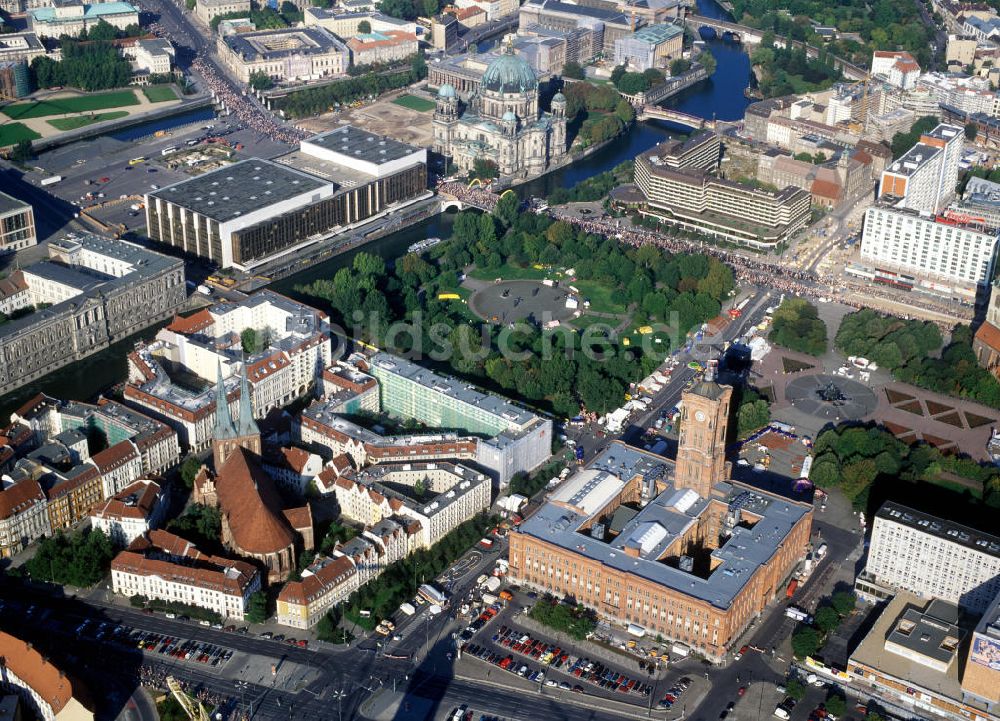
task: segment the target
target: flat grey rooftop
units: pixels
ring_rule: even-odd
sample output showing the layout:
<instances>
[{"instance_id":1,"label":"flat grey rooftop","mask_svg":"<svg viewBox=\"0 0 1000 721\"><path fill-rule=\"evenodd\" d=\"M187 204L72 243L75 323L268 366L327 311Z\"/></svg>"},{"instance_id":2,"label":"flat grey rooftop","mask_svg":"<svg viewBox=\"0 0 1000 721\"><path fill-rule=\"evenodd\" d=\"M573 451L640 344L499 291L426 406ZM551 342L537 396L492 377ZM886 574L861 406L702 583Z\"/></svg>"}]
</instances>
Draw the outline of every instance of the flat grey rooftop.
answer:
<instances>
[{"instance_id":1,"label":"flat grey rooftop","mask_svg":"<svg viewBox=\"0 0 1000 721\"><path fill-rule=\"evenodd\" d=\"M523 426L536 418L535 414L514 404L508 400L499 396L483 393L454 378L438 374L406 359L380 352L371 358L372 368L377 368L385 372L395 374L439 393L484 410L502 419L507 424Z\"/></svg>"},{"instance_id":2,"label":"flat grey rooftop","mask_svg":"<svg viewBox=\"0 0 1000 721\"><path fill-rule=\"evenodd\" d=\"M177 205L220 222L226 222L305 193L327 187L329 183L284 165L258 158L245 160L196 177L173 184L148 194L152 198L157 198Z\"/></svg>"},{"instance_id":3,"label":"flat grey rooftop","mask_svg":"<svg viewBox=\"0 0 1000 721\"><path fill-rule=\"evenodd\" d=\"M319 26L296 28L283 28L275 30L264 30L246 33L239 33L227 36L223 40L228 47L245 61L265 59L274 60L301 55L314 55L335 52L348 52L346 47L333 33ZM275 38L283 38L282 42L269 42Z\"/></svg>"},{"instance_id":4,"label":"flat grey rooftop","mask_svg":"<svg viewBox=\"0 0 1000 721\"><path fill-rule=\"evenodd\" d=\"M24 269L24 273L28 276L29 289L31 285L31 276L35 276L44 280L73 288L81 293L101 285L106 281L108 277L101 277L95 274L50 261L41 261Z\"/></svg>"},{"instance_id":5,"label":"flat grey rooftop","mask_svg":"<svg viewBox=\"0 0 1000 721\"><path fill-rule=\"evenodd\" d=\"M381 136L353 126L348 125L310 137L303 142L331 151L372 163L380 164L404 158L419 151L421 149L385 136Z\"/></svg>"},{"instance_id":6,"label":"flat grey rooftop","mask_svg":"<svg viewBox=\"0 0 1000 721\"><path fill-rule=\"evenodd\" d=\"M724 609L728 608L756 571L773 557L792 529L809 510L803 505L735 483L719 483L715 490L728 505L730 513L745 511L761 519L751 527L736 525L727 541L711 555L720 562L708 577L701 577L659 560L664 549L705 511L711 502L686 489L675 489L672 483L673 461L614 441L580 475L596 471L598 476L571 498L559 503L548 502L520 526L520 532L584 556L616 570L634 575ZM604 482L607 473L626 481L638 475L644 480L669 481L666 489L625 522L621 534L609 543L577 531L597 508L602 508L617 492ZM627 554L624 548L640 547L639 558ZM585 497L592 492L599 496L593 500ZM564 482L570 487L575 476Z\"/></svg>"},{"instance_id":7,"label":"flat grey rooftop","mask_svg":"<svg viewBox=\"0 0 1000 721\"><path fill-rule=\"evenodd\" d=\"M1000 537L995 536L958 523L928 514L892 501L886 501L875 514L875 519L881 519L915 529L932 536L952 542L994 557L1000 557Z\"/></svg>"},{"instance_id":8,"label":"flat grey rooftop","mask_svg":"<svg viewBox=\"0 0 1000 721\"><path fill-rule=\"evenodd\" d=\"M6 193L0 192L0 215L5 215L9 213L31 207L28 203L20 200Z\"/></svg>"}]
</instances>

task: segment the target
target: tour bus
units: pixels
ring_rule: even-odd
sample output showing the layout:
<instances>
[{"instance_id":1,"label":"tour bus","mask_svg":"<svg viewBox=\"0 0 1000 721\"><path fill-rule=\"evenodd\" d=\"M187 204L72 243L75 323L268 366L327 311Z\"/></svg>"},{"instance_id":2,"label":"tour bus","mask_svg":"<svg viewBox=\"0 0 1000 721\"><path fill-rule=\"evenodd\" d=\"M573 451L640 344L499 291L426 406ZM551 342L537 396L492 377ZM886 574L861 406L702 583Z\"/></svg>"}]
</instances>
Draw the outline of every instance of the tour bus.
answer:
<instances>
[{"instance_id":1,"label":"tour bus","mask_svg":"<svg viewBox=\"0 0 1000 721\"><path fill-rule=\"evenodd\" d=\"M134 158L129 161L129 165L132 166L140 164L146 161L145 157L139 156L141 157Z\"/></svg>"}]
</instances>

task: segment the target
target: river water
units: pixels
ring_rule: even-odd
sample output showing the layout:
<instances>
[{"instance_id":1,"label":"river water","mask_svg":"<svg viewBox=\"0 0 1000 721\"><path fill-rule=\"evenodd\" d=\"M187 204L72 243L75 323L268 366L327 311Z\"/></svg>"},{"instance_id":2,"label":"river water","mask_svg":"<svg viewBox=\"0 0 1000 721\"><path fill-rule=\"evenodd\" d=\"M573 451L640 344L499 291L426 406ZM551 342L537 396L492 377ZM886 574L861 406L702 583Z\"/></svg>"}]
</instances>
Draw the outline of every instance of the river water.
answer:
<instances>
[{"instance_id":1,"label":"river water","mask_svg":"<svg viewBox=\"0 0 1000 721\"><path fill-rule=\"evenodd\" d=\"M48 375L0 399L0 424L6 423L10 413L39 391L60 398L86 400L126 378L126 354L139 338L151 338L160 326L155 326L84 360ZM743 93L750 80L750 61L740 46L715 39L707 44L717 61L717 70L711 79L668 100L665 104L688 114L723 120L741 119L748 102ZM626 135L612 142L586 159L520 186L519 194L544 196L557 187L571 187L585 178L610 169L667 139L687 134L687 130L659 121L639 123ZM415 241L434 236L445 238L450 235L454 214L442 214L362 246L363 250L381 255L388 260L398 257ZM272 284L275 290L292 295L296 286L320 278L332 278L338 269L351 262L355 249ZM708 17L728 18L724 9L713 0L698 0L698 13Z\"/></svg>"}]
</instances>

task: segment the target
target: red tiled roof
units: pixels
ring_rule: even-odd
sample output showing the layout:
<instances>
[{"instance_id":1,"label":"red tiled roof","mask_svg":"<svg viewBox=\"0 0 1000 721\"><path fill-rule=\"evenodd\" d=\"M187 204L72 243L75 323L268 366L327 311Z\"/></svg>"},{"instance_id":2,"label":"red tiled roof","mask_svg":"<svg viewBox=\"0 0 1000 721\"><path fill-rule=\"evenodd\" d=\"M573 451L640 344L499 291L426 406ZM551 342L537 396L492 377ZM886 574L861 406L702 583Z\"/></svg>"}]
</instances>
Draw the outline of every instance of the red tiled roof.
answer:
<instances>
[{"instance_id":1,"label":"red tiled roof","mask_svg":"<svg viewBox=\"0 0 1000 721\"><path fill-rule=\"evenodd\" d=\"M243 596L245 590L257 574L256 569L249 563L198 553L196 561L192 564L190 554L183 563L166 559L148 557L131 548L121 552L113 559L111 566L113 571L142 576L157 576L165 581L202 588L219 591L228 595Z\"/></svg>"},{"instance_id":2,"label":"red tiled roof","mask_svg":"<svg viewBox=\"0 0 1000 721\"><path fill-rule=\"evenodd\" d=\"M279 595L277 600L298 605L304 605L313 601L341 585L349 582L352 576L356 574L356 566L348 556L340 556L324 561L322 567L315 569L310 575L304 575L300 582L290 582L285 585Z\"/></svg>"},{"instance_id":3,"label":"red tiled roof","mask_svg":"<svg viewBox=\"0 0 1000 721\"><path fill-rule=\"evenodd\" d=\"M208 309L202 309L188 317L176 316L166 328L171 331L186 335L197 333L207 328L213 324L214 320Z\"/></svg>"},{"instance_id":4,"label":"red tiled roof","mask_svg":"<svg viewBox=\"0 0 1000 721\"><path fill-rule=\"evenodd\" d=\"M1000 329L990 323L984 322L978 329L975 334L975 339L992 350L1000 353Z\"/></svg>"},{"instance_id":5,"label":"red tiled roof","mask_svg":"<svg viewBox=\"0 0 1000 721\"><path fill-rule=\"evenodd\" d=\"M250 365L247 371L248 380L252 382L257 382L265 378L270 374L278 371L286 367L291 363L285 351L279 351Z\"/></svg>"},{"instance_id":6,"label":"red tiled roof","mask_svg":"<svg viewBox=\"0 0 1000 721\"><path fill-rule=\"evenodd\" d=\"M45 501L45 495L39 483L34 480L26 479L0 491L0 519L6 519L16 514L24 511L37 504Z\"/></svg>"},{"instance_id":7,"label":"red tiled roof","mask_svg":"<svg viewBox=\"0 0 1000 721\"><path fill-rule=\"evenodd\" d=\"M281 503L272 481L246 449L238 447L226 460L217 472L216 485L220 507L227 517L235 544L242 551L255 554L267 554L282 551L294 543L294 536L281 512Z\"/></svg>"},{"instance_id":8,"label":"red tiled roof","mask_svg":"<svg viewBox=\"0 0 1000 721\"><path fill-rule=\"evenodd\" d=\"M297 530L312 528L312 516L310 507L306 505L298 508L283 509L282 513L291 527Z\"/></svg>"},{"instance_id":9,"label":"red tiled roof","mask_svg":"<svg viewBox=\"0 0 1000 721\"><path fill-rule=\"evenodd\" d=\"M57 716L74 696L73 684L63 671L55 666L30 644L5 632L0 631L0 667L8 668L50 706Z\"/></svg>"},{"instance_id":10,"label":"red tiled roof","mask_svg":"<svg viewBox=\"0 0 1000 721\"><path fill-rule=\"evenodd\" d=\"M811 190L811 194L821 197L829 198L837 201L841 196L841 186L831 181L823 180L816 180L812 183Z\"/></svg>"},{"instance_id":11,"label":"red tiled roof","mask_svg":"<svg viewBox=\"0 0 1000 721\"><path fill-rule=\"evenodd\" d=\"M147 480L139 480L125 488L115 496L107 500L104 504L93 511L92 515L102 518L119 518L148 519L155 507L160 490L160 486L154 482ZM136 497L134 503L130 504L127 501L134 493Z\"/></svg>"},{"instance_id":12,"label":"red tiled roof","mask_svg":"<svg viewBox=\"0 0 1000 721\"><path fill-rule=\"evenodd\" d=\"M128 440L124 440L94 455L92 459L103 474L118 467L131 460L140 458L138 452L134 445Z\"/></svg>"}]
</instances>

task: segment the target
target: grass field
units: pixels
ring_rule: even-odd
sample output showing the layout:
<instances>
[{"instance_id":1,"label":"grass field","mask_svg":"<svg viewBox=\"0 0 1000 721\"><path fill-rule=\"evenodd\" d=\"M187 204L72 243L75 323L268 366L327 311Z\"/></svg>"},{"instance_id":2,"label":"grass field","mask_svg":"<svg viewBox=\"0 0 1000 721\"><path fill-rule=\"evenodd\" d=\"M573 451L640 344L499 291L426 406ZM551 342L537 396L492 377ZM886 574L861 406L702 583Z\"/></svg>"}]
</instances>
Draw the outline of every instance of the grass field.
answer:
<instances>
[{"instance_id":1,"label":"grass field","mask_svg":"<svg viewBox=\"0 0 1000 721\"><path fill-rule=\"evenodd\" d=\"M434 110L436 104L429 100L411 95L405 94L391 101L395 104L420 112L428 112Z\"/></svg>"},{"instance_id":2,"label":"grass field","mask_svg":"<svg viewBox=\"0 0 1000 721\"><path fill-rule=\"evenodd\" d=\"M82 112L89 112L140 104L133 90L117 91L33 102L25 102L12 104L2 108L2 113L13 120L37 118L67 113Z\"/></svg>"},{"instance_id":3,"label":"grass field","mask_svg":"<svg viewBox=\"0 0 1000 721\"><path fill-rule=\"evenodd\" d=\"M169 86L150 86L142 89L143 93L148 100L153 103L176 100L177 96L173 89Z\"/></svg>"},{"instance_id":4,"label":"grass field","mask_svg":"<svg viewBox=\"0 0 1000 721\"><path fill-rule=\"evenodd\" d=\"M13 122L0 124L0 147L12 146L21 140L32 140L40 138L42 136L21 123Z\"/></svg>"},{"instance_id":5,"label":"grass field","mask_svg":"<svg viewBox=\"0 0 1000 721\"><path fill-rule=\"evenodd\" d=\"M572 284L580 291L582 298L590 301L589 311L600 313L622 314L626 312L626 307L613 299L614 291L608 287L592 281L578 280Z\"/></svg>"},{"instance_id":6,"label":"grass field","mask_svg":"<svg viewBox=\"0 0 1000 721\"><path fill-rule=\"evenodd\" d=\"M112 111L90 115L81 115L64 118L57 118L45 121L50 125L61 131L65 131L72 130L99 122L128 116L128 111Z\"/></svg>"},{"instance_id":7,"label":"grass field","mask_svg":"<svg viewBox=\"0 0 1000 721\"><path fill-rule=\"evenodd\" d=\"M474 278L481 280L494 280L497 278L501 278L505 280L541 280L546 278L549 274L547 270L543 269L537 269L531 266L523 268L505 264L495 269L486 269L476 268L469 274Z\"/></svg>"}]
</instances>

